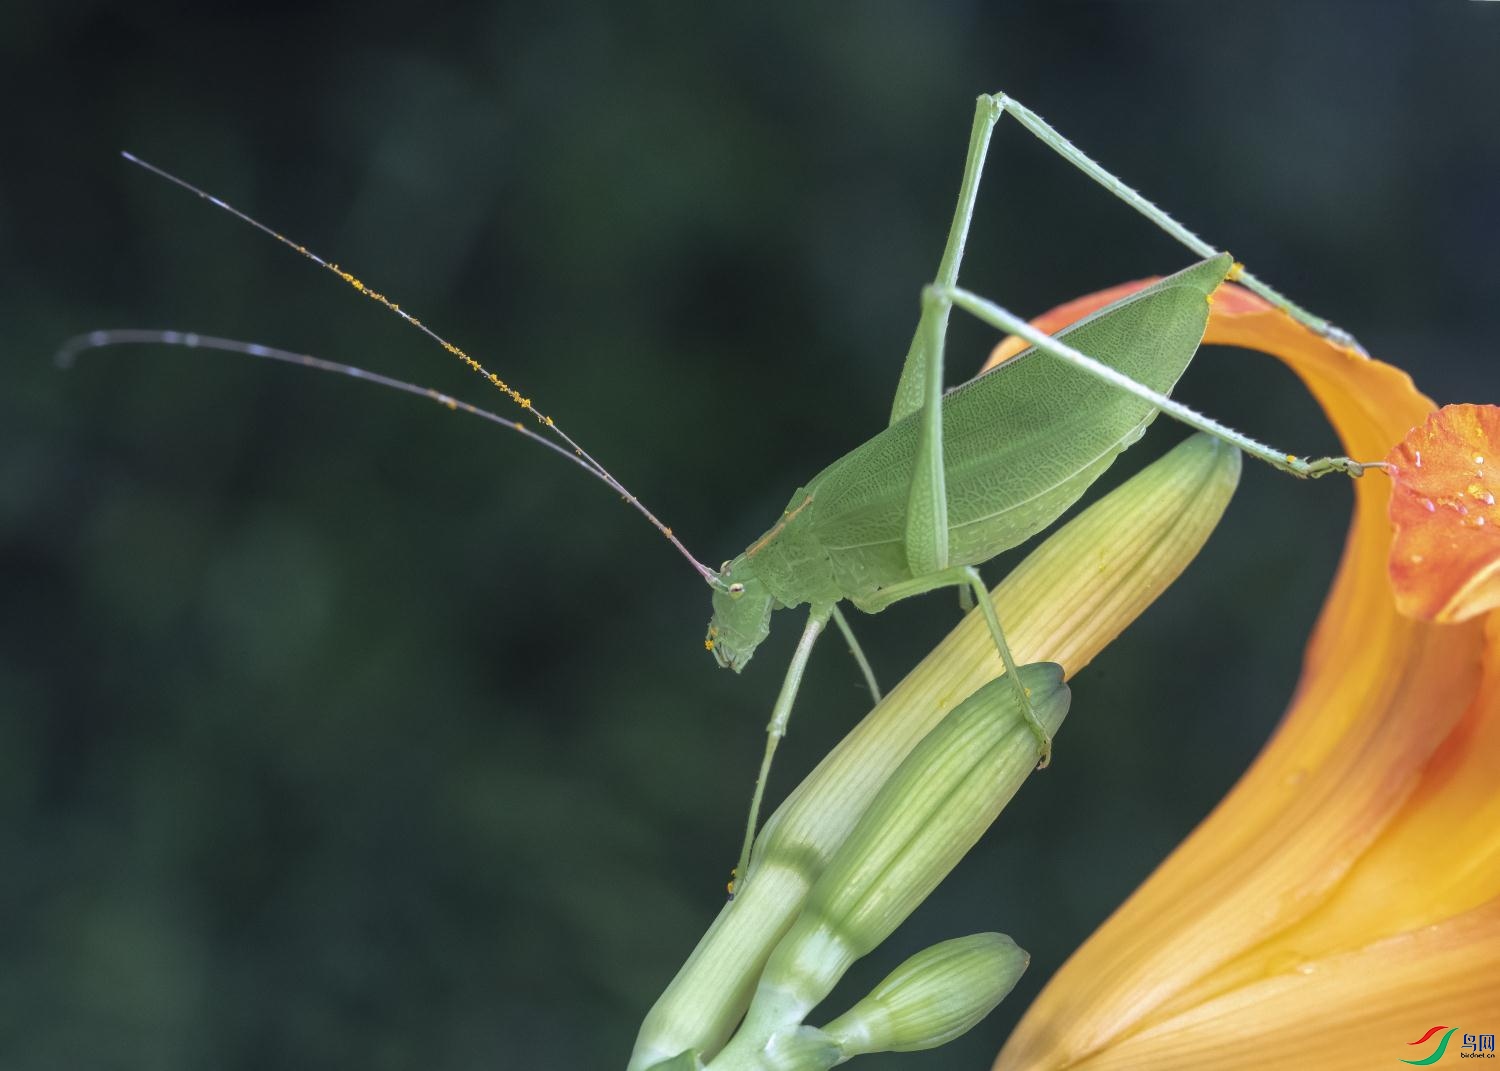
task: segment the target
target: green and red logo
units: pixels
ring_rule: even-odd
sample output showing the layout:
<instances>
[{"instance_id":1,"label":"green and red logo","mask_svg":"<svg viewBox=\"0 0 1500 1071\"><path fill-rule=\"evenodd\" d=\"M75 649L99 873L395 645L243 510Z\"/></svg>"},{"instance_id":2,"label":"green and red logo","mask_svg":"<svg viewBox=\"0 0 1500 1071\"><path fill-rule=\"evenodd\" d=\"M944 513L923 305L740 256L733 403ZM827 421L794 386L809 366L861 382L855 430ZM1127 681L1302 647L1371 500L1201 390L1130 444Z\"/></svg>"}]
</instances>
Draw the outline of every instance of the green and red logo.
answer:
<instances>
[{"instance_id":1,"label":"green and red logo","mask_svg":"<svg viewBox=\"0 0 1500 1071\"><path fill-rule=\"evenodd\" d=\"M1440 1025L1429 1028L1419 1039L1408 1043L1409 1047L1427 1044L1435 1035L1441 1034L1434 1050L1425 1057L1416 1059L1401 1059L1402 1063L1417 1066L1423 1066L1435 1064L1444 1057L1452 1037L1459 1029ZM1460 1059L1495 1059L1495 1033L1481 1034L1464 1033L1462 1037Z\"/></svg>"}]
</instances>

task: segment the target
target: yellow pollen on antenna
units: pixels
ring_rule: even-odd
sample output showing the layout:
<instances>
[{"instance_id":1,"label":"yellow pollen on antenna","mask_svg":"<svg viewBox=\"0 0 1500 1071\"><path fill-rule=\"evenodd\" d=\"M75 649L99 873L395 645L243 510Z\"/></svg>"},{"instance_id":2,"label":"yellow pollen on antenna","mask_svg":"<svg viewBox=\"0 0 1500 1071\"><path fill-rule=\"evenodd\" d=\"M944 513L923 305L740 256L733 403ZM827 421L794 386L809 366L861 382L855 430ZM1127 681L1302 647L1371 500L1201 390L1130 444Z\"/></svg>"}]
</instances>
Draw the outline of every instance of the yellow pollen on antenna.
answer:
<instances>
[{"instance_id":1,"label":"yellow pollen on antenna","mask_svg":"<svg viewBox=\"0 0 1500 1071\"><path fill-rule=\"evenodd\" d=\"M1235 261L1225 276L1226 280L1231 282L1236 281L1240 278L1244 271L1244 266L1242 262Z\"/></svg>"},{"instance_id":2,"label":"yellow pollen on antenna","mask_svg":"<svg viewBox=\"0 0 1500 1071\"><path fill-rule=\"evenodd\" d=\"M709 651L713 650L716 642L711 638L707 638L704 642L705 649Z\"/></svg>"},{"instance_id":3,"label":"yellow pollen on antenna","mask_svg":"<svg viewBox=\"0 0 1500 1071\"><path fill-rule=\"evenodd\" d=\"M324 259L309 248L251 217L218 198L126 152L128 159L172 183L197 195L335 275L357 292L377 302L423 332L443 349L460 360L548 427L554 429L563 446L552 445L561 452L570 447L574 457L584 462L586 468L613 488L621 486L561 430L549 416L535 409L533 402L456 345L441 337L385 294L366 285L362 280L333 261ZM311 367L372 378L389 386L396 384L346 367L336 369L325 362L283 354L278 359L298 361ZM460 409L493 418L493 414L482 412L441 392L425 391L427 395L452 410ZM630 495L625 500L637 505L649 521L659 528L664 527ZM399 388L415 394L423 394L424 390L406 383ZM528 435L535 435L519 421L514 421L514 428ZM271 356L251 348L247 351L257 356ZM694 560L693 564L701 574L705 568Z\"/></svg>"}]
</instances>

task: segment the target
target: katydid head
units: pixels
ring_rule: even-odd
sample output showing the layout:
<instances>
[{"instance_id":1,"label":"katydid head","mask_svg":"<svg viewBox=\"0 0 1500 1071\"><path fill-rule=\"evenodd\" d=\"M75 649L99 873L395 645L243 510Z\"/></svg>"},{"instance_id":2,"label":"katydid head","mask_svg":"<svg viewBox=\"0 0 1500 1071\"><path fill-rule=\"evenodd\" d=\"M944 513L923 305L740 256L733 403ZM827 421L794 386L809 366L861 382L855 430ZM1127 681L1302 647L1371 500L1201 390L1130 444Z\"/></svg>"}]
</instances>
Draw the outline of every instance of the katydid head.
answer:
<instances>
[{"instance_id":1,"label":"katydid head","mask_svg":"<svg viewBox=\"0 0 1500 1071\"><path fill-rule=\"evenodd\" d=\"M775 599L753 572L746 556L742 555L724 564L717 575L712 598L713 614L707 632L706 645L721 666L740 672L769 632L770 615L775 606Z\"/></svg>"}]
</instances>

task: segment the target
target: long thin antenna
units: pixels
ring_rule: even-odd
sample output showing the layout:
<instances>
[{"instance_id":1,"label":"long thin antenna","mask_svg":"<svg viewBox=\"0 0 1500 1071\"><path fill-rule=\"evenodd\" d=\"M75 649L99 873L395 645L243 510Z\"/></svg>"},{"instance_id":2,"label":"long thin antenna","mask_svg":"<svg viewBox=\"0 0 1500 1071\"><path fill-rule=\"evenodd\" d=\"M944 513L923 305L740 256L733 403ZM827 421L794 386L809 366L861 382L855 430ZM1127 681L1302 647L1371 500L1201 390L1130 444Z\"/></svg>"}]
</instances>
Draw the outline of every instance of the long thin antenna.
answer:
<instances>
[{"instance_id":1,"label":"long thin antenna","mask_svg":"<svg viewBox=\"0 0 1500 1071\"><path fill-rule=\"evenodd\" d=\"M55 362L63 369L72 368L80 354L92 350L123 345L167 345L195 349L215 350L276 361L313 370L342 375L430 400L449 410L467 413L508 429L543 447L614 489L616 485L596 465L529 428L522 422L508 419L445 393L358 367L262 344L190 332L141 329L111 329L94 331L67 339L55 354ZM645 516L694 567L706 572L671 530L654 517L638 499L627 496L625 500Z\"/></svg>"},{"instance_id":2,"label":"long thin antenna","mask_svg":"<svg viewBox=\"0 0 1500 1071\"><path fill-rule=\"evenodd\" d=\"M705 581L716 585L717 574L693 556L673 533L640 500L556 424L552 417L535 408L532 400L379 291L370 288L356 276L201 188L125 150L120 154L131 163L199 197L296 252L341 279L354 290L393 313L424 334L528 412L572 451L573 455L630 504L676 547ZM394 387L399 381L287 351L273 351L286 356L272 358L327 371L347 369L346 373ZM69 350L75 338L59 352L59 359L75 356L81 350L114 343L108 342L88 344ZM257 356L272 356L270 347L260 347L265 353L251 353L249 348L255 344L243 343L246 348L232 351ZM163 338L121 338L114 340L119 342L168 341ZM98 335L125 335L133 332L99 332L78 337L85 341ZM426 389L404 383L396 388L431 395ZM495 422L515 427L514 423L495 417ZM200 339L198 344L207 347L206 336L194 336ZM186 339L187 333L161 332L160 335L177 334ZM476 408L469 410L477 414L484 412ZM461 408L468 403L456 403Z\"/></svg>"},{"instance_id":3,"label":"long thin antenna","mask_svg":"<svg viewBox=\"0 0 1500 1071\"><path fill-rule=\"evenodd\" d=\"M54 356L58 367L71 369L79 355L90 350L125 345L154 344L221 351L282 362L315 370L343 375L431 400L452 411L466 412L516 432L581 468L595 478L603 480L598 470L573 453L516 421L510 420L444 393L354 366L260 344L195 333L167 330L112 329L94 331L67 339Z\"/></svg>"}]
</instances>

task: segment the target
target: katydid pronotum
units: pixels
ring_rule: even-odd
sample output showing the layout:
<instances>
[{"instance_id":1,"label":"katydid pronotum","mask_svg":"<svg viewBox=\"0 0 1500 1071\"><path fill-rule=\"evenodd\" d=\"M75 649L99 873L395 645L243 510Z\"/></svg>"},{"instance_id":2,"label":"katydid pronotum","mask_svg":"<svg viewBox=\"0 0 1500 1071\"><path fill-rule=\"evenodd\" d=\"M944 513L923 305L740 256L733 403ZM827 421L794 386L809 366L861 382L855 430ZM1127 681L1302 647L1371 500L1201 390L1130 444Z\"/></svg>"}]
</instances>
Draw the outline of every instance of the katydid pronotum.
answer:
<instances>
[{"instance_id":1,"label":"katydid pronotum","mask_svg":"<svg viewBox=\"0 0 1500 1071\"><path fill-rule=\"evenodd\" d=\"M68 342L59 355L66 363L83 350L124 343L166 343L232 351L344 374L420 395L498 423L555 450L619 493L669 540L713 589L707 645L721 665L741 671L768 632L772 610L808 604L808 617L774 705L736 872L745 881L767 777L814 643L831 619L841 629L878 699L874 677L837 605L844 600L871 614L910 596L952 586L977 604L1048 762L1050 739L1034 717L999 619L976 567L1051 525L1161 411L1297 477L1317 477L1335 471L1358 477L1370 464L1342 457L1304 459L1273 449L1167 398L1203 338L1210 294L1229 276L1268 299L1317 332L1353 341L1264 285L1080 152L1035 114L1002 94L978 99L958 202L936 278L922 293L920 319L904 363L887 428L828 467L796 491L781 518L742 553L715 570L696 560L668 527L519 391L358 278L209 194L127 154L129 159L200 196L294 249L418 328L537 418L537 430L440 393L348 366L254 344L182 332L97 331ZM1052 336L956 284L991 133L1007 113L1074 165L1204 259ZM1033 347L977 380L943 392L944 338L954 306Z\"/></svg>"}]
</instances>

